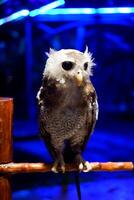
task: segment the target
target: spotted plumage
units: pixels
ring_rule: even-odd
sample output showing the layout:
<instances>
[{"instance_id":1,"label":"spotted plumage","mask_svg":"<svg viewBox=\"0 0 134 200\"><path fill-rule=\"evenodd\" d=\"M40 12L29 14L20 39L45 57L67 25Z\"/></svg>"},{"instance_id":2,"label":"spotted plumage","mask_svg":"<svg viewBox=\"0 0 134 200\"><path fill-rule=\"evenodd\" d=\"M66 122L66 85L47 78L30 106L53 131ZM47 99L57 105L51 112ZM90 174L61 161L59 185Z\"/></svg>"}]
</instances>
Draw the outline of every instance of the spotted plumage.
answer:
<instances>
[{"instance_id":1,"label":"spotted plumage","mask_svg":"<svg viewBox=\"0 0 134 200\"><path fill-rule=\"evenodd\" d=\"M41 134L50 152L54 159L54 165L52 169L56 173L59 166L64 173L65 169L65 162L72 162L76 163L81 171L87 171L91 169L89 163L84 160L81 155L89 138L93 131L98 115L98 106L96 93L94 88L89 78L91 74L91 69L94 64L90 54L87 50L83 53L76 50L68 49L57 51L51 50L48 55L48 59L46 65L43 75L42 85L37 95L38 102L39 106L39 110L40 128Z\"/></svg>"}]
</instances>

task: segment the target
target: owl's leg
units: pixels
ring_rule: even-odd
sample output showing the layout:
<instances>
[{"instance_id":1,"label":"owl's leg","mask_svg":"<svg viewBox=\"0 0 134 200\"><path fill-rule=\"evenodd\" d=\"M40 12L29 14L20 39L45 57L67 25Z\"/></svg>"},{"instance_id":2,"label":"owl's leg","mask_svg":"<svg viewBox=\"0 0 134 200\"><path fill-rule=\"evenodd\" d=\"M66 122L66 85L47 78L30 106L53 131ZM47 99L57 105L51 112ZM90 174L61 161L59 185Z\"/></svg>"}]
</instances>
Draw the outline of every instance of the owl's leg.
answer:
<instances>
[{"instance_id":1,"label":"owl's leg","mask_svg":"<svg viewBox=\"0 0 134 200\"><path fill-rule=\"evenodd\" d=\"M65 165L63 155L63 146L64 146L63 142L60 142L60 141L57 143L54 142L57 140L54 140L53 144L54 148L53 155L54 161L55 159L53 166L51 170L56 173L58 173L59 170L57 169L61 169L61 170L64 174L65 170Z\"/></svg>"},{"instance_id":2,"label":"owl's leg","mask_svg":"<svg viewBox=\"0 0 134 200\"><path fill-rule=\"evenodd\" d=\"M87 172L92 170L92 168L91 164L87 161L84 160L81 154L82 153L81 150L81 146L78 144L76 144L72 146L72 150L74 153L74 163L77 165L80 172L83 171L83 172Z\"/></svg>"},{"instance_id":3,"label":"owl's leg","mask_svg":"<svg viewBox=\"0 0 134 200\"><path fill-rule=\"evenodd\" d=\"M56 151L55 158L55 160L53 166L51 170L56 173L58 173L58 172L59 167L64 174L65 171L65 165L62 153L61 151Z\"/></svg>"}]
</instances>

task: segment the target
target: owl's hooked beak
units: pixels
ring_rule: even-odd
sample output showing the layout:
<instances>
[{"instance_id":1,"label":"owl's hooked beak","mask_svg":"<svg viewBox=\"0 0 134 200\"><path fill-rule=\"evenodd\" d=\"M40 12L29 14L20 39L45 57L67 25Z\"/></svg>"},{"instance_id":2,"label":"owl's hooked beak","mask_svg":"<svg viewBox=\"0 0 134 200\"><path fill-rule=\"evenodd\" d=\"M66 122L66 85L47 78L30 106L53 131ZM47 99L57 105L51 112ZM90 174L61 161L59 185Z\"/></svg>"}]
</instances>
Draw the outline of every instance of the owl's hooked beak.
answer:
<instances>
[{"instance_id":1,"label":"owl's hooked beak","mask_svg":"<svg viewBox=\"0 0 134 200\"><path fill-rule=\"evenodd\" d=\"M78 86L80 86L82 84L83 80L83 75L81 70L79 70L75 76Z\"/></svg>"}]
</instances>

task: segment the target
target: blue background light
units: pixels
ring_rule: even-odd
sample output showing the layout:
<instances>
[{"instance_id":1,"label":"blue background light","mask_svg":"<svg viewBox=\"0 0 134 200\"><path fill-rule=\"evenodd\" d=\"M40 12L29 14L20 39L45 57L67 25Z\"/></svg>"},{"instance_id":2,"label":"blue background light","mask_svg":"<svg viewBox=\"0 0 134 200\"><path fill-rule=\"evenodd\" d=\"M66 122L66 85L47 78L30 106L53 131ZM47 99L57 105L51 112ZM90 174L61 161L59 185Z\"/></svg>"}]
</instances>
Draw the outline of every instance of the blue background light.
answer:
<instances>
[{"instance_id":1,"label":"blue background light","mask_svg":"<svg viewBox=\"0 0 134 200\"><path fill-rule=\"evenodd\" d=\"M19 11L14 13L9 16L2 19L0 19L0 25L2 25L8 22L15 20L19 18L21 18L25 17L29 15L29 10L21 10Z\"/></svg>"},{"instance_id":2,"label":"blue background light","mask_svg":"<svg viewBox=\"0 0 134 200\"><path fill-rule=\"evenodd\" d=\"M24 17L28 16L33 17L34 17L41 14L45 14L47 11L62 5L64 5L65 1L64 3L64 0L58 0L56 1L55 1L39 8L37 9L33 9L35 10L30 11L26 9L21 10L10 15L4 18L0 19L0 25L2 25L8 22Z\"/></svg>"},{"instance_id":3,"label":"blue background light","mask_svg":"<svg viewBox=\"0 0 134 200\"><path fill-rule=\"evenodd\" d=\"M30 11L30 15L29 13L30 17L34 17L41 14L45 14L47 11L55 8L59 6L64 5L65 2L60 0L61 1L58 0L56 1L55 1L38 9L36 9L32 11Z\"/></svg>"},{"instance_id":4,"label":"blue background light","mask_svg":"<svg viewBox=\"0 0 134 200\"><path fill-rule=\"evenodd\" d=\"M0 19L0 25L2 25L6 23L23 17L23 18L27 16L34 17L40 15L81 15L81 14L85 15L106 14L129 14L134 13L134 7L119 7L101 8L59 8L57 9L55 8L64 4L64 1L56 1L41 7L41 8L30 11L28 10L21 10L17 12L16 12L9 16L4 18Z\"/></svg>"}]
</instances>

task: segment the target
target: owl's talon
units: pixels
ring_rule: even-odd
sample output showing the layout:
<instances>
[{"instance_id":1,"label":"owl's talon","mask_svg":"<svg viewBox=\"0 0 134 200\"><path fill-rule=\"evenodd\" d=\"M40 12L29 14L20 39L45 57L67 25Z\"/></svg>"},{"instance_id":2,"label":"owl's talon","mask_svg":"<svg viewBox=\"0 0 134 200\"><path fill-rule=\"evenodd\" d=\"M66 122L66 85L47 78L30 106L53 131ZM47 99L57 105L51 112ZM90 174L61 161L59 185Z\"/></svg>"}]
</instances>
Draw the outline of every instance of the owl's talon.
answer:
<instances>
[{"instance_id":1,"label":"owl's talon","mask_svg":"<svg viewBox=\"0 0 134 200\"><path fill-rule=\"evenodd\" d=\"M59 172L57 170L56 167L52 167L51 170L52 172L57 173Z\"/></svg>"},{"instance_id":2,"label":"owl's talon","mask_svg":"<svg viewBox=\"0 0 134 200\"><path fill-rule=\"evenodd\" d=\"M85 162L81 162L78 167L80 172L88 172L92 170L92 165L87 161Z\"/></svg>"},{"instance_id":3,"label":"owl's talon","mask_svg":"<svg viewBox=\"0 0 134 200\"><path fill-rule=\"evenodd\" d=\"M87 160L84 164L83 172L88 172L92 170L92 166Z\"/></svg>"},{"instance_id":4,"label":"owl's talon","mask_svg":"<svg viewBox=\"0 0 134 200\"><path fill-rule=\"evenodd\" d=\"M56 160L52 168L51 167L51 171L55 172L53 173L58 173L57 166L58 168L58 162Z\"/></svg>"},{"instance_id":5,"label":"owl's talon","mask_svg":"<svg viewBox=\"0 0 134 200\"><path fill-rule=\"evenodd\" d=\"M62 165L61 168L62 173L65 173L65 165Z\"/></svg>"},{"instance_id":6,"label":"owl's talon","mask_svg":"<svg viewBox=\"0 0 134 200\"><path fill-rule=\"evenodd\" d=\"M81 172L82 171L84 166L83 163L80 163L79 166L79 171Z\"/></svg>"},{"instance_id":7,"label":"owl's talon","mask_svg":"<svg viewBox=\"0 0 134 200\"><path fill-rule=\"evenodd\" d=\"M61 168L61 172L64 173L65 173L65 166L64 162L56 161L55 162L52 168L51 167L51 171L55 172L53 173L58 173L60 170Z\"/></svg>"}]
</instances>

